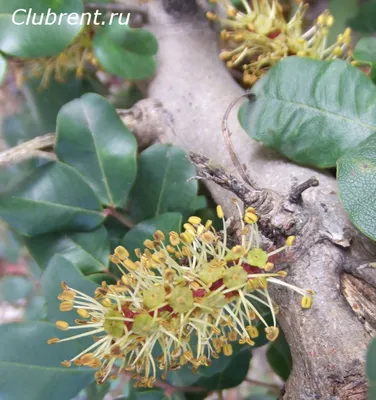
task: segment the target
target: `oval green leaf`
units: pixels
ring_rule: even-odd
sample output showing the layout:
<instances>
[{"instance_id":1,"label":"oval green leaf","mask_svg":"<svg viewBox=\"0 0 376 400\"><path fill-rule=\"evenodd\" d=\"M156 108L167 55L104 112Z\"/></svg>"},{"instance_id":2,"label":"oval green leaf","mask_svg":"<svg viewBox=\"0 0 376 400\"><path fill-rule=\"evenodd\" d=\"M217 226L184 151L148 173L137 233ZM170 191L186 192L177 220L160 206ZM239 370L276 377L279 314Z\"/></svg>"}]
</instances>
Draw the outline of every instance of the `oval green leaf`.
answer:
<instances>
[{"instance_id":1,"label":"oval green leaf","mask_svg":"<svg viewBox=\"0 0 376 400\"><path fill-rule=\"evenodd\" d=\"M139 28L135 29L125 25L121 25L118 20L114 20L111 25L107 25L98 30L94 37L93 46L94 52L97 58L104 69L112 74L133 80L138 80L147 78L155 74L156 64L153 55L157 53L158 47L157 41L153 34L145 30Z\"/></svg>"},{"instance_id":2,"label":"oval green leaf","mask_svg":"<svg viewBox=\"0 0 376 400\"><path fill-rule=\"evenodd\" d=\"M138 163L138 172L136 182L131 192L130 211L133 218L138 221L154 217L166 212L188 212L194 210L194 201L197 194L198 186L196 180L186 181L190 178L194 177L196 173L194 168L187 158L185 153L182 149L169 145L156 144L150 147L141 153Z\"/></svg>"},{"instance_id":3,"label":"oval green leaf","mask_svg":"<svg viewBox=\"0 0 376 400\"><path fill-rule=\"evenodd\" d=\"M68 312L61 312L59 309L60 302L57 297L62 290L60 283L63 281L73 288L93 297L95 290L98 286L97 284L85 278L78 268L69 260L61 255L57 254L51 260L43 274L41 281L43 293L47 304L47 317L49 321L54 322L58 320L63 320L74 325L74 321L77 317L77 315L74 311Z\"/></svg>"},{"instance_id":4,"label":"oval green leaf","mask_svg":"<svg viewBox=\"0 0 376 400\"><path fill-rule=\"evenodd\" d=\"M85 231L93 229L100 225L104 219L99 200L91 188L77 172L69 166L59 162L51 162L36 169L20 183L6 193L0 196L0 216L13 228L20 233L29 236L65 230L70 231Z\"/></svg>"},{"instance_id":5,"label":"oval green leaf","mask_svg":"<svg viewBox=\"0 0 376 400\"><path fill-rule=\"evenodd\" d=\"M152 239L154 231L160 230L164 233L165 237L168 237L168 232L173 231L180 232L182 220L182 215L178 213L166 213L158 216L152 219L147 220L140 223L126 233L121 243L129 252L131 256L135 260L134 249L139 248L143 249L144 247L143 242L147 239Z\"/></svg>"},{"instance_id":6,"label":"oval green leaf","mask_svg":"<svg viewBox=\"0 0 376 400\"><path fill-rule=\"evenodd\" d=\"M72 166L84 176L96 193L103 204L114 206L120 206L124 204L136 177L136 167L137 145L136 140L123 123L112 105L104 98L96 94L87 94L78 99L72 101L64 106L59 113L57 120L57 135L55 149L57 155L60 160Z\"/></svg>"},{"instance_id":7,"label":"oval green leaf","mask_svg":"<svg viewBox=\"0 0 376 400\"><path fill-rule=\"evenodd\" d=\"M298 163L324 168L335 166L337 159L349 149L354 147L376 131L376 88L362 72L345 61L337 60L327 62L298 57L289 57L277 64L253 87L251 93L256 96L254 101L248 101L240 108L239 119L242 126L251 137L269 147L275 149L290 159ZM293 75L295 82L290 81Z\"/></svg>"},{"instance_id":8,"label":"oval green leaf","mask_svg":"<svg viewBox=\"0 0 376 400\"><path fill-rule=\"evenodd\" d=\"M79 0L33 0L31 3L30 0L0 0L0 50L10 55L25 58L31 58L46 57L58 54L73 41L75 37L79 34L82 28L80 17L84 10L83 3ZM51 10L49 18L47 13L50 8Z\"/></svg>"},{"instance_id":9,"label":"oval green leaf","mask_svg":"<svg viewBox=\"0 0 376 400\"><path fill-rule=\"evenodd\" d=\"M31 255L43 271L49 262L55 254L60 254L77 266L81 271L85 275L101 271L107 266L109 262L108 257L110 253L110 244L107 231L103 225L95 230L89 232L61 233L40 235L24 239L25 243Z\"/></svg>"},{"instance_id":10,"label":"oval green leaf","mask_svg":"<svg viewBox=\"0 0 376 400\"><path fill-rule=\"evenodd\" d=\"M292 368L292 358L291 354L290 349L283 333L284 332L280 332L279 336L274 342L270 343L269 347L266 354L269 365L271 366L274 372L278 375L285 381L287 380L291 372Z\"/></svg>"},{"instance_id":11,"label":"oval green leaf","mask_svg":"<svg viewBox=\"0 0 376 400\"><path fill-rule=\"evenodd\" d=\"M66 400L72 398L93 380L93 369L78 367L65 368L61 365L61 361L72 357L76 354L77 346L75 342L67 342L52 346L47 344L47 340L53 337L62 336L63 332L59 331L53 324L45 322L30 322L21 324L0 325L0 335L2 343L0 347L0 399L5 400L39 400L43 399Z\"/></svg>"},{"instance_id":12,"label":"oval green leaf","mask_svg":"<svg viewBox=\"0 0 376 400\"><path fill-rule=\"evenodd\" d=\"M375 201L376 185L376 133L365 140L359 145L353 149L348 151L345 155L338 160L337 167L337 176L340 192L340 197L344 207L350 219L355 226L366 235L376 241L376 205Z\"/></svg>"}]
</instances>

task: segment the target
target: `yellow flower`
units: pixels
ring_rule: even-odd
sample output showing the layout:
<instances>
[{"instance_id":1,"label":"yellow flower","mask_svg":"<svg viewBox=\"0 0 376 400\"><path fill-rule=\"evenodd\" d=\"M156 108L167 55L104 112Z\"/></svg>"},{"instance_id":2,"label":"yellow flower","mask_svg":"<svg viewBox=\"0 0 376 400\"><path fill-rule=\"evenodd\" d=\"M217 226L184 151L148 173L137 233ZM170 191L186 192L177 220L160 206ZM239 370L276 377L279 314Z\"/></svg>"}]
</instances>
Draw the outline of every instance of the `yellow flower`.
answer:
<instances>
[{"instance_id":1,"label":"yellow flower","mask_svg":"<svg viewBox=\"0 0 376 400\"><path fill-rule=\"evenodd\" d=\"M283 285L296 291L302 295L302 308L310 308L313 291L296 288L280 279L286 276L285 271L271 272L274 265L266 262L270 256L285 250L287 245L268 253L260 248L260 237L257 224L252 220L246 225L239 206L235 200L240 215L241 233L240 243L230 245L222 208L218 207L218 214L223 220L223 231L217 232L211 224L202 222L198 217L191 217L185 225L187 230L179 236L176 232L170 232L165 243L164 233L157 231L154 235L155 242L142 253L138 248L136 252L137 261L131 261L129 253L124 247L117 247L110 258L118 267L122 275L116 285L107 285L104 281L91 297L62 283L63 292L57 297L62 301L60 310L68 312L74 308L80 317L72 327L66 321L57 321L56 326L63 330L85 331L66 339L51 338L48 343L53 344L91 335L95 342L81 353L70 360L63 361L63 366L69 366L73 363L100 369L95 374L98 383L102 383L113 372L116 360L120 365L114 377L124 369L133 372L138 381L137 386L153 386L157 369L164 370L163 377L170 370L175 370L189 362L195 371L199 366L210 366L212 358L218 358L220 352L229 357L233 352L231 342L237 340L241 344L254 345L253 339L260 335L256 324L264 324L266 338L274 341L278 335L275 315L279 308L269 296L268 287L272 284ZM267 324L259 307L270 309L273 321L272 325ZM248 209L244 212L255 214L255 210ZM197 338L196 344L192 346L192 338ZM157 348L161 354L155 354Z\"/></svg>"},{"instance_id":2,"label":"yellow flower","mask_svg":"<svg viewBox=\"0 0 376 400\"><path fill-rule=\"evenodd\" d=\"M283 58L294 55L309 57L322 60L337 58L350 59L351 31L348 27L337 39L335 44L328 46L327 42L328 32L334 21L333 16L326 10L317 18L313 26L305 32L303 32L304 15L308 6L304 1L299 1L299 5L294 15L287 21L284 16L282 7L278 0L241 0L242 10L235 9L229 0L217 0L223 6L226 16L222 16L221 10L217 15L212 12L207 13L208 19L219 22L223 28L220 35L225 49L220 54L220 58L225 61L228 68L242 71L244 84L251 86L276 63Z\"/></svg>"}]
</instances>

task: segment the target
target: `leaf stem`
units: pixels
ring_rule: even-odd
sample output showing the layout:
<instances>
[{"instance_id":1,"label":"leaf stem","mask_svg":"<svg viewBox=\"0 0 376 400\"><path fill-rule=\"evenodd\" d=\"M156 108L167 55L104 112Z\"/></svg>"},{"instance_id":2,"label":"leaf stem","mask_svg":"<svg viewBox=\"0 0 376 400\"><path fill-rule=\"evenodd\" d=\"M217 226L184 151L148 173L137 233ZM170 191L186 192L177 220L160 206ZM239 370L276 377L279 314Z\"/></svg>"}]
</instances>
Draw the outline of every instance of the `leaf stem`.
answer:
<instances>
[{"instance_id":1,"label":"leaf stem","mask_svg":"<svg viewBox=\"0 0 376 400\"><path fill-rule=\"evenodd\" d=\"M128 228L133 228L136 224L132 221L130 217L122 214L112 207L105 208L103 212L105 216L111 216L118 220L121 223Z\"/></svg>"}]
</instances>

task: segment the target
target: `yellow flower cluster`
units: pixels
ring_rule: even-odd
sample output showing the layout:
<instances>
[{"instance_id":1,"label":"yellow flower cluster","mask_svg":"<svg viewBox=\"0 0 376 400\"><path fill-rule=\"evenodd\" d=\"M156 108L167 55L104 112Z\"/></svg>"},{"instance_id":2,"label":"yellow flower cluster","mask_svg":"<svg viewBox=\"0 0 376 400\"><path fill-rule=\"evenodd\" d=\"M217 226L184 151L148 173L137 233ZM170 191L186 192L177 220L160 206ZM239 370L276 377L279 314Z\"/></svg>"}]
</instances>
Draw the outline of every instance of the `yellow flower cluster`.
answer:
<instances>
[{"instance_id":1,"label":"yellow flower cluster","mask_svg":"<svg viewBox=\"0 0 376 400\"><path fill-rule=\"evenodd\" d=\"M223 28L220 35L225 48L220 54L220 58L225 61L228 68L241 70L243 74L243 83L250 87L276 63L283 58L294 55L324 60L336 58L348 59L351 42L351 31L348 27L344 33L338 36L336 43L328 46L327 41L329 28L333 25L334 18L328 11L324 11L316 20L313 26L303 33L304 16L308 5L300 0L297 10L289 21L285 19L282 6L277 0L242 0L242 11L234 7L229 0L211 0L212 3L222 3L226 16L208 11L207 16L209 20L218 21Z\"/></svg>"},{"instance_id":2,"label":"yellow flower cluster","mask_svg":"<svg viewBox=\"0 0 376 400\"><path fill-rule=\"evenodd\" d=\"M233 350L231 342L235 341L252 346L259 333L257 326L263 325L267 339L271 341L276 339L279 333L275 316L279 308L269 296L269 284L279 284L297 291L302 297L302 308L309 308L312 302L313 290L300 289L281 280L287 275L285 271L271 272L275 266L271 261L275 255L293 245L294 237L288 237L285 246L268 253L261 249L255 209L247 208L243 214L235 200L240 216L241 231L239 243L234 243L228 234L222 209L219 205L216 212L223 222L223 230L217 233L210 220L203 223L199 217L192 215L184 225L184 233L170 232L167 239L161 231L155 231L153 238L144 242L145 250L135 249L136 261L132 260L128 251L124 247L118 246L110 259L120 269L121 277L116 285L108 285L104 282L96 290L93 298L62 283L63 292L57 297L61 300L60 311L69 311L75 309L79 316L74 327L62 320L55 324L62 330L82 330L86 332L63 339L53 338L48 341L52 344L90 335L95 339L92 345L72 359L63 362L64 367L73 364L99 368L95 374L98 384L110 376L114 378L123 370L133 372L139 386L153 386L158 369L162 370L164 378L168 371L177 369L189 362L194 372L201 366L210 366L212 358L218 358L220 353L229 356ZM269 325L264 318L266 309L271 314L273 323Z\"/></svg>"},{"instance_id":3,"label":"yellow flower cluster","mask_svg":"<svg viewBox=\"0 0 376 400\"><path fill-rule=\"evenodd\" d=\"M22 86L24 80L30 76L41 77L41 81L40 85L43 89L47 87L51 78L54 77L56 81L63 82L67 74L71 71L75 71L77 78L81 78L86 68L90 65L97 69L99 64L93 53L92 46L92 39L93 33L92 28L88 25L80 34L64 51L55 56L22 60L21 63L21 68L16 69L17 86Z\"/></svg>"}]
</instances>

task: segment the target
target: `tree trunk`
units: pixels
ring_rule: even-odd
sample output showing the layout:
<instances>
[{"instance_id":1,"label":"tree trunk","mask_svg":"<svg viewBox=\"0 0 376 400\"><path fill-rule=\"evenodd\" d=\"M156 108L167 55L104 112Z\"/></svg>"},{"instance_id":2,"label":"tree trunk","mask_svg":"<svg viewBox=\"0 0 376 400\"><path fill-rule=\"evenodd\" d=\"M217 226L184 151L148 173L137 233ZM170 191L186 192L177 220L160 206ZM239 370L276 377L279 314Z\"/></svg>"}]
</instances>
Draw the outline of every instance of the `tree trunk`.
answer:
<instances>
[{"instance_id":1,"label":"tree trunk","mask_svg":"<svg viewBox=\"0 0 376 400\"><path fill-rule=\"evenodd\" d=\"M287 267L289 283L315 290L313 306L308 310L302 310L298 296L293 292L286 290L273 291L274 297L281 307L279 321L289 343L293 358L293 371L280 398L291 400L337 399L366 400L367 385L364 370L365 353L371 337L369 329L365 329L365 319L373 312L366 313L360 318L354 309L354 302L347 301L343 293L349 293L345 272L367 280L372 299L375 293L376 271L367 265L376 258L376 246L351 227L340 203L336 181L329 173L295 165L250 139L240 127L234 111L229 123L235 149L248 170L250 177L260 187L269 189L261 193L249 191L248 204L257 204L263 234L277 244L293 233L297 238ZM164 120L167 125L163 139L190 151L200 153L213 160L203 167L201 176L215 174L215 163L223 165L230 170L234 169L221 136L221 121L228 105L244 91L233 79L218 57L217 35L205 18L205 12L189 0L166 0L162 2L155 0L149 4L150 22L148 28L156 35L159 42L158 67L157 74L150 87L150 96L160 100L172 117L172 121ZM232 215L231 194L213 182L207 182L215 201L223 205L228 216ZM321 184L304 192L302 201L291 201L291 187L308 180L315 174Z\"/></svg>"}]
</instances>

